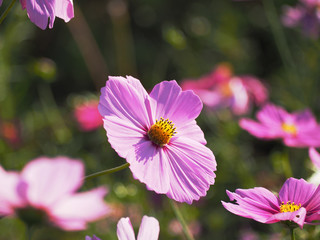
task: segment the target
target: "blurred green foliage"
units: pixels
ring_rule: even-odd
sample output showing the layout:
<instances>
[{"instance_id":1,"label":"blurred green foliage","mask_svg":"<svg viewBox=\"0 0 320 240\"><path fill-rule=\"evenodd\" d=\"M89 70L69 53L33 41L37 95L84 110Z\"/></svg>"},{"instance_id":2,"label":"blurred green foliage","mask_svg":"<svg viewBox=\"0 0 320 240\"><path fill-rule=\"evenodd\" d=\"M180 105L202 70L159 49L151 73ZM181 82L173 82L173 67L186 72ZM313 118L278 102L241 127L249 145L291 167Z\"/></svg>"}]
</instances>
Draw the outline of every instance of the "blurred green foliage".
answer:
<instances>
[{"instance_id":1,"label":"blurred green foliage","mask_svg":"<svg viewBox=\"0 0 320 240\"><path fill-rule=\"evenodd\" d=\"M271 101L292 111L309 107L320 118L319 83L320 42L306 38L296 29L283 29L295 68L286 68L261 1L157 0L93 0L75 2L75 18L66 24L60 19L56 19L54 29L42 31L32 24L18 3L0 27L0 124L7 122L13 123L17 130L17 141L12 142L3 136L0 140L0 163L6 169L20 170L30 160L42 155L51 156L63 155L84 160L88 174L121 165L126 161L120 158L108 143L103 127L90 133L80 131L72 113L74 98L91 95L98 96L100 88L104 85L108 75L132 75L141 80L146 89L150 89L157 83L166 79L180 81L186 78L197 78L209 72L220 62L229 62L237 75L248 74L262 78L269 89ZM216 183L209 190L207 196L191 205L179 204L181 210L194 233L196 239L238 239L246 231L252 231L259 235L259 239L270 239L273 233L283 234L281 239L288 239L288 233L280 224L266 225L228 213L221 205L221 200L228 201L225 189L233 191L237 188L250 188L261 185L277 192L288 176L308 178L312 172L306 149L295 149L286 147L279 141L260 141L238 127L238 117L233 116L229 111L211 112L204 110L197 121L205 133L209 148L214 152L218 163ZM87 231L70 233L46 227L34 230L34 239L84 239L86 235L95 234L102 239L116 239L116 223L122 217L130 216L136 231L143 215L155 216L160 222L160 239L185 239L175 222L175 217L166 196L161 196L147 190L145 186L133 178L130 169L120 172L88 181L83 188L87 189L100 185L105 185L110 189L106 201L115 208L112 216L90 225ZM2 218L0 222L0 240L25 239L25 227L19 219ZM298 239L315 239L320 236L318 227L308 226L303 230L297 230ZM276 15L281 16L283 4L294 4L296 1L275 1ZM99 49L102 59L96 54L86 55L87 51L94 53L93 48ZM8 1L4 1L0 11L4 9ZM88 24L89 32L83 30ZM81 45L81 38L87 40ZM255 108L249 116L254 116Z\"/></svg>"}]
</instances>

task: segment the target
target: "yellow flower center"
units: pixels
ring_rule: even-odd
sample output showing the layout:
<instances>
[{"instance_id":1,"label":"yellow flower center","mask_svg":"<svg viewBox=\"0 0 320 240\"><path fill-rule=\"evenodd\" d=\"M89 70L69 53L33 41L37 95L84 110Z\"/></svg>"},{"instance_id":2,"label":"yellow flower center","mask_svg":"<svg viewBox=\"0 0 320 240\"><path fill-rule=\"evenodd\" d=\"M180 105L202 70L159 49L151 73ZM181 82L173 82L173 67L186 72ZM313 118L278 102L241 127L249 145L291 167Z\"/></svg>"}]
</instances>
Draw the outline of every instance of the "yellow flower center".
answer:
<instances>
[{"instance_id":1,"label":"yellow flower center","mask_svg":"<svg viewBox=\"0 0 320 240\"><path fill-rule=\"evenodd\" d=\"M282 124L282 128L286 133L293 134L295 135L297 132L297 128L294 124L290 124L284 123Z\"/></svg>"},{"instance_id":2,"label":"yellow flower center","mask_svg":"<svg viewBox=\"0 0 320 240\"><path fill-rule=\"evenodd\" d=\"M229 85L229 83L225 83L220 86L220 91L223 96L228 97L232 96L233 94L231 89Z\"/></svg>"},{"instance_id":3,"label":"yellow flower center","mask_svg":"<svg viewBox=\"0 0 320 240\"><path fill-rule=\"evenodd\" d=\"M291 201L288 201L285 205L283 201L280 206L280 211L281 213L288 212L294 212L300 209L301 208L301 204L298 205L293 202L291 204Z\"/></svg>"},{"instance_id":4,"label":"yellow flower center","mask_svg":"<svg viewBox=\"0 0 320 240\"><path fill-rule=\"evenodd\" d=\"M151 126L148 132L148 135L151 141L158 145L162 147L167 144L168 144L173 135L176 134L174 125L169 119L165 119L161 117L159 121L157 120L156 119L156 123Z\"/></svg>"}]
</instances>

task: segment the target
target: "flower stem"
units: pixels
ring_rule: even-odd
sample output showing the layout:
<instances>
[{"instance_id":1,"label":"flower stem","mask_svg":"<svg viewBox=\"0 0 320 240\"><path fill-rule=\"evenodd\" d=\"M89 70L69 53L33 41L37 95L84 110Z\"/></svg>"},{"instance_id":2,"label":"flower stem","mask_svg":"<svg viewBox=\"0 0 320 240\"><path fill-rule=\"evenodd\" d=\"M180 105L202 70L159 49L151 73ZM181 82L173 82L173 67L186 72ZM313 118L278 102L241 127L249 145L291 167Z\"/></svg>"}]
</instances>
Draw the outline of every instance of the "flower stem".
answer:
<instances>
[{"instance_id":1,"label":"flower stem","mask_svg":"<svg viewBox=\"0 0 320 240\"><path fill-rule=\"evenodd\" d=\"M117 167L105 170L95 173L92 174L85 177L84 180L87 180L92 179L96 177L112 173L117 172L126 168L129 167L130 164L128 163L126 163Z\"/></svg>"},{"instance_id":2,"label":"flower stem","mask_svg":"<svg viewBox=\"0 0 320 240\"><path fill-rule=\"evenodd\" d=\"M0 25L2 22L5 18L13 6L15 4L16 0L12 0L9 6L8 7L3 13L0 18Z\"/></svg>"},{"instance_id":3,"label":"flower stem","mask_svg":"<svg viewBox=\"0 0 320 240\"><path fill-rule=\"evenodd\" d=\"M295 228L290 228L290 232L291 240L295 240L294 229Z\"/></svg>"},{"instance_id":4,"label":"flower stem","mask_svg":"<svg viewBox=\"0 0 320 240\"><path fill-rule=\"evenodd\" d=\"M287 44L286 39L276 12L276 9L274 5L273 0L263 0L263 5L265 10L266 16L269 22L271 29L272 32L274 36L276 44L280 54L282 60L288 70L291 69L295 69L295 65L293 60L289 49Z\"/></svg>"},{"instance_id":5,"label":"flower stem","mask_svg":"<svg viewBox=\"0 0 320 240\"><path fill-rule=\"evenodd\" d=\"M187 239L188 240L194 240L194 239L183 217L183 216L180 211L177 205L173 200L169 199L169 201L172 207L175 214L181 225L185 235Z\"/></svg>"},{"instance_id":6,"label":"flower stem","mask_svg":"<svg viewBox=\"0 0 320 240\"><path fill-rule=\"evenodd\" d=\"M31 240L32 238L32 234L33 230L32 232L33 228L32 225L27 224L26 229L26 238L27 240Z\"/></svg>"}]
</instances>

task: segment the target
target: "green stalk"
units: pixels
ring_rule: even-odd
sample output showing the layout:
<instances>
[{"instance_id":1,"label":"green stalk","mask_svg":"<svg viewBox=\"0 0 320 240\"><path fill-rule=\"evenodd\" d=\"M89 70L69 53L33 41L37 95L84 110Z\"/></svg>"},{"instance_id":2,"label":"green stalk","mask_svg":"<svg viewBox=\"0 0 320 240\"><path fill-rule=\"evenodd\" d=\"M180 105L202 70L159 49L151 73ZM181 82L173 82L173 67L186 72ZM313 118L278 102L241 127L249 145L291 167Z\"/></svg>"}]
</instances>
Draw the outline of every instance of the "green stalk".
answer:
<instances>
[{"instance_id":1,"label":"green stalk","mask_svg":"<svg viewBox=\"0 0 320 240\"><path fill-rule=\"evenodd\" d=\"M172 207L175 214L181 225L185 235L187 239L188 240L194 240L194 239L183 217L183 216L180 211L175 201L174 201L170 199L169 200L169 201Z\"/></svg>"},{"instance_id":2,"label":"green stalk","mask_svg":"<svg viewBox=\"0 0 320 240\"><path fill-rule=\"evenodd\" d=\"M290 228L290 232L291 240L295 240L294 229L295 228Z\"/></svg>"},{"instance_id":3,"label":"green stalk","mask_svg":"<svg viewBox=\"0 0 320 240\"><path fill-rule=\"evenodd\" d=\"M7 9L3 13L0 18L0 25L2 22L5 18L13 6L15 4L16 0L12 0L10 4Z\"/></svg>"},{"instance_id":4,"label":"green stalk","mask_svg":"<svg viewBox=\"0 0 320 240\"><path fill-rule=\"evenodd\" d=\"M263 0L264 9L271 28L271 30L274 36L276 44L282 60L288 70L293 70L295 69L295 65L289 49L288 46L282 27L277 15L275 6L274 5L273 0Z\"/></svg>"},{"instance_id":5,"label":"green stalk","mask_svg":"<svg viewBox=\"0 0 320 240\"><path fill-rule=\"evenodd\" d=\"M126 163L122 165L117 167L105 170L95 173L92 174L85 177L84 180L87 180L95 178L99 176L100 176L112 173L117 172L126 168L129 167L130 164L128 163Z\"/></svg>"}]
</instances>

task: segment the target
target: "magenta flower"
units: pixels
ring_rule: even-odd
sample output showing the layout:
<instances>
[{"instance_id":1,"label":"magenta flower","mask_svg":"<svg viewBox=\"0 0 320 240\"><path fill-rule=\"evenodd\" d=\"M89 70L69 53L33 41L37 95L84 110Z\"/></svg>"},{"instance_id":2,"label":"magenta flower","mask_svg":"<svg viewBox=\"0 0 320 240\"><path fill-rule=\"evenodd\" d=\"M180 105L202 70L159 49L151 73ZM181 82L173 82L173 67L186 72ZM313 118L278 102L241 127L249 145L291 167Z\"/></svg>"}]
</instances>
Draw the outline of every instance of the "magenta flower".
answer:
<instances>
[{"instance_id":1,"label":"magenta flower","mask_svg":"<svg viewBox=\"0 0 320 240\"><path fill-rule=\"evenodd\" d=\"M182 91L176 81L165 81L156 85L149 95L138 80L132 77L109 77L105 87L101 89L100 103L98 107L103 119L109 142L121 157L126 158L134 177L147 185L148 189L167 196L177 201L191 204L193 200L198 200L201 196L205 196L211 184L214 184L216 165L215 157L210 149L205 147L206 141L203 133L196 123L195 119L200 113L202 106L200 99L191 91Z\"/></svg>"},{"instance_id":2,"label":"magenta flower","mask_svg":"<svg viewBox=\"0 0 320 240\"><path fill-rule=\"evenodd\" d=\"M53 28L55 17L58 17L62 19L66 22L70 21L74 17L73 0L20 0L21 6L22 4L22 9L27 9L27 13L30 20L36 25L43 30L47 28L48 22L48 18L50 18L49 24L49 28ZM2 4L2 0L0 0L0 7Z\"/></svg>"},{"instance_id":3,"label":"magenta flower","mask_svg":"<svg viewBox=\"0 0 320 240\"><path fill-rule=\"evenodd\" d=\"M285 145L292 147L315 147L320 146L320 127L317 123L315 118L310 110L306 110L299 112L295 112L291 114L286 111L282 108L271 104L267 104L256 115L259 122L244 118L245 119L241 119L239 123L242 128L246 130L251 134L259 138L266 139L273 139L282 138Z\"/></svg>"},{"instance_id":4,"label":"magenta flower","mask_svg":"<svg viewBox=\"0 0 320 240\"><path fill-rule=\"evenodd\" d=\"M223 206L229 211L240 216L252 219L259 222L269 224L281 221L290 221L286 223L295 223L301 227L302 229L304 224L320 224L319 222L312 222L315 221L320 220L320 187L309 183L302 179L288 178L280 190L278 197L265 188L259 187L251 189L237 189L234 193L227 191L230 201L237 201L234 203L227 203L222 201Z\"/></svg>"},{"instance_id":5,"label":"magenta flower","mask_svg":"<svg viewBox=\"0 0 320 240\"><path fill-rule=\"evenodd\" d=\"M138 235L137 240L157 240L159 235L160 230L159 223L157 219L153 217L143 216L142 221L140 226ZM121 218L118 223L117 226L117 235L119 240L136 240L135 235L129 218L127 217L125 218Z\"/></svg>"},{"instance_id":6,"label":"magenta flower","mask_svg":"<svg viewBox=\"0 0 320 240\"><path fill-rule=\"evenodd\" d=\"M7 172L0 167L0 182L6 186L0 189L0 215L5 216L18 216L29 225L45 223L49 223L64 230L82 230L86 228L87 222L94 221L106 215L109 210L108 206L105 204L103 198L106 193L106 189L101 187L87 192L75 193L83 183L84 173L84 165L79 161L70 159L66 157L61 157L51 158L41 157L28 163L20 173L12 172Z\"/></svg>"},{"instance_id":7,"label":"magenta flower","mask_svg":"<svg viewBox=\"0 0 320 240\"><path fill-rule=\"evenodd\" d=\"M94 235L93 234L92 238L88 236L85 237L85 240L101 240L101 239L97 237Z\"/></svg>"},{"instance_id":8,"label":"magenta flower","mask_svg":"<svg viewBox=\"0 0 320 240\"><path fill-rule=\"evenodd\" d=\"M233 76L230 66L226 64L220 64L213 72L197 80L185 80L180 84L184 90L193 90L201 99L206 106L210 109L217 110L217 109L228 108L235 114L239 115L247 113L253 102L259 105L265 102L268 97L268 91L261 81L254 77L250 76Z\"/></svg>"},{"instance_id":9,"label":"magenta flower","mask_svg":"<svg viewBox=\"0 0 320 240\"><path fill-rule=\"evenodd\" d=\"M318 38L320 31L320 0L300 0L300 2L294 7L285 6L284 10L284 14L282 18L282 21L285 26L290 27L300 26L305 35L309 36L313 38Z\"/></svg>"},{"instance_id":10,"label":"magenta flower","mask_svg":"<svg viewBox=\"0 0 320 240\"><path fill-rule=\"evenodd\" d=\"M103 125L103 123L102 118L98 110L98 106L99 102L95 100L89 100L91 101L84 102L75 106L74 113L75 118L77 121L81 130L84 131L91 131L96 129Z\"/></svg>"}]
</instances>

